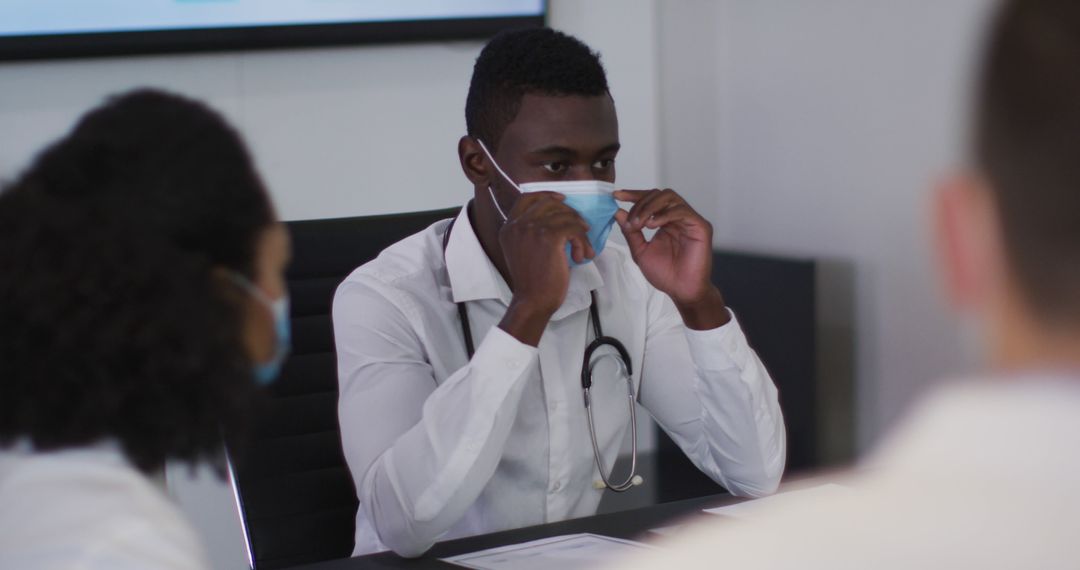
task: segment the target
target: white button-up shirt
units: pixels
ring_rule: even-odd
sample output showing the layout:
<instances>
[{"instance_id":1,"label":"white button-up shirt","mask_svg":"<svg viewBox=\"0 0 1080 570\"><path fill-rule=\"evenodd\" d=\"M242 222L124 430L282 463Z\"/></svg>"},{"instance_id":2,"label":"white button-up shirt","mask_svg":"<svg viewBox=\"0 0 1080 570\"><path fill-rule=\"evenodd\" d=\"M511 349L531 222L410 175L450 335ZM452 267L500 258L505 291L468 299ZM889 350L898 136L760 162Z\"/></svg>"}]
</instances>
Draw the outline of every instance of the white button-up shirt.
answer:
<instances>
[{"instance_id":1,"label":"white button-up shirt","mask_svg":"<svg viewBox=\"0 0 1080 570\"><path fill-rule=\"evenodd\" d=\"M620 340L629 351L638 400L699 468L736 495L759 496L775 490L785 463L785 432L775 387L735 320L713 331L687 330L669 297L649 285L625 247L610 242L594 262L573 269L565 302L553 316L537 347L527 346L497 327L513 294L483 250L463 208L455 223L444 255L443 238L450 221L443 221L388 248L376 259L354 271L337 289L333 309L340 389L339 412L344 450L360 501L354 555L390 548L404 555L419 555L437 541L595 514L602 495L588 430L580 379L584 349L594 336L589 321L590 292L595 291L604 334ZM607 470L612 468L630 423L626 382L613 358L602 357L595 367L591 397L599 446ZM476 346L474 358L468 359L456 303L466 303Z\"/></svg>"},{"instance_id":2,"label":"white button-up shirt","mask_svg":"<svg viewBox=\"0 0 1080 570\"><path fill-rule=\"evenodd\" d=\"M169 498L129 463L116 442L47 452L34 451L25 442L0 450L0 569L194 570L209 568L203 549L194 530Z\"/></svg>"},{"instance_id":3,"label":"white button-up shirt","mask_svg":"<svg viewBox=\"0 0 1080 570\"><path fill-rule=\"evenodd\" d=\"M808 569L812 570L1011 569L1080 569L1080 370L1061 373L1034 371L977 379L941 390L919 406L859 471L821 479L839 481L850 488L846 492L795 494L769 504L745 505L740 519L720 517L680 531L653 553L603 565L609 570L649 570L653 569L712 570L722 557L724 567L761 570Z\"/></svg>"}]
</instances>

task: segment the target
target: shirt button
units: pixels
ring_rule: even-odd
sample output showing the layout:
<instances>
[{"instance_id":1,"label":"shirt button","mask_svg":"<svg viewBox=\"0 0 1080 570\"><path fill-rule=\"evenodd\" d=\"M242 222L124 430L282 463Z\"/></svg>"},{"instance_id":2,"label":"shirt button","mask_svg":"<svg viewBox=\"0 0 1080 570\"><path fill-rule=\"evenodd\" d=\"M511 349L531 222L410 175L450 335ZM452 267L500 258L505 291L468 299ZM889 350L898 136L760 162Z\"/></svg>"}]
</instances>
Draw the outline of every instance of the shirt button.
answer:
<instances>
[{"instance_id":1,"label":"shirt button","mask_svg":"<svg viewBox=\"0 0 1080 570\"><path fill-rule=\"evenodd\" d=\"M552 490L556 492L562 489L562 485L561 481L556 481L552 487Z\"/></svg>"}]
</instances>

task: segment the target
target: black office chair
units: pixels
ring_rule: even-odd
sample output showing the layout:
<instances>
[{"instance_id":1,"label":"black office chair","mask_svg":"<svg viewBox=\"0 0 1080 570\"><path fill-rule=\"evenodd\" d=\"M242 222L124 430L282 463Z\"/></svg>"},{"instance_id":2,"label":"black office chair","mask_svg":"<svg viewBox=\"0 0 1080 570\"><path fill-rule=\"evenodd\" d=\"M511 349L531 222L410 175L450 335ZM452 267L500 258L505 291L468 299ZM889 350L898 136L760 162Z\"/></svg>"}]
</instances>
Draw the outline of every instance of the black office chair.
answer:
<instances>
[{"instance_id":1,"label":"black office chair","mask_svg":"<svg viewBox=\"0 0 1080 570\"><path fill-rule=\"evenodd\" d=\"M258 570L278 568L350 556L354 543L354 523L358 504L352 480L343 456L337 414L338 386L330 310L334 290L353 269L377 256L384 248L441 220L456 216L458 208L405 214L289 222L293 245L293 261L287 274L291 305L293 348L280 379L269 389L270 399L246 448L234 458L234 485L248 541L249 559Z\"/></svg>"}]
</instances>

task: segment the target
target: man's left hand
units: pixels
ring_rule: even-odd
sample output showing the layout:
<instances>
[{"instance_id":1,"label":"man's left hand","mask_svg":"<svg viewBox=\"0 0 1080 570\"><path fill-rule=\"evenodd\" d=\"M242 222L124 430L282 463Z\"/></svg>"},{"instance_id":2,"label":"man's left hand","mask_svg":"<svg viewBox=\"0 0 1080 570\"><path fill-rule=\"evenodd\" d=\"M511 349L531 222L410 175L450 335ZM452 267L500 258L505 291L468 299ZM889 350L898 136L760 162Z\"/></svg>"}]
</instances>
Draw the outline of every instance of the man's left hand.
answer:
<instances>
[{"instance_id":1,"label":"man's left hand","mask_svg":"<svg viewBox=\"0 0 1080 570\"><path fill-rule=\"evenodd\" d=\"M669 296L675 303L688 327L701 330L715 328L727 323L730 317L719 291L711 282L712 258L712 225L696 212L684 199L671 189L621 190L614 193L614 199L634 204L629 211L619 210L615 217L625 237L633 258L652 285ZM656 233L651 240L645 240L644 229L656 229Z\"/></svg>"}]
</instances>

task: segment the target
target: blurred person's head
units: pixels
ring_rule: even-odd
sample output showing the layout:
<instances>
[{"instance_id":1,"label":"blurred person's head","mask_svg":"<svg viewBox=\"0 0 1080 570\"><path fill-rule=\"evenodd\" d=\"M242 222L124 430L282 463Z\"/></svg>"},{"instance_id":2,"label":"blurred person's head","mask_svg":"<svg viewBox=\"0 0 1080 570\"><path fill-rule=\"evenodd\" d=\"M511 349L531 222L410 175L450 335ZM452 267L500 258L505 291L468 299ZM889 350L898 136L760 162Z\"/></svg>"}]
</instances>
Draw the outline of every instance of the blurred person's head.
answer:
<instances>
[{"instance_id":1,"label":"blurred person's head","mask_svg":"<svg viewBox=\"0 0 1080 570\"><path fill-rule=\"evenodd\" d=\"M278 354L273 303L286 295L283 273L288 257L288 239L241 138L218 114L196 101L160 92L140 91L113 98L84 116L69 134L45 150L0 197L0 398L0 444L26 438L38 450L58 449L117 439L132 462L146 471L160 466L168 457L192 461L217 456L223 432L241 435L259 368Z\"/></svg>"},{"instance_id":2,"label":"blurred person's head","mask_svg":"<svg viewBox=\"0 0 1080 570\"><path fill-rule=\"evenodd\" d=\"M981 322L991 366L1002 368L1080 366L1080 143L1080 4L1072 0L1009 0L1003 4L992 28L977 87L972 169L947 181L937 195L937 223L941 255L952 300L964 312Z\"/></svg>"}]
</instances>

